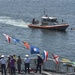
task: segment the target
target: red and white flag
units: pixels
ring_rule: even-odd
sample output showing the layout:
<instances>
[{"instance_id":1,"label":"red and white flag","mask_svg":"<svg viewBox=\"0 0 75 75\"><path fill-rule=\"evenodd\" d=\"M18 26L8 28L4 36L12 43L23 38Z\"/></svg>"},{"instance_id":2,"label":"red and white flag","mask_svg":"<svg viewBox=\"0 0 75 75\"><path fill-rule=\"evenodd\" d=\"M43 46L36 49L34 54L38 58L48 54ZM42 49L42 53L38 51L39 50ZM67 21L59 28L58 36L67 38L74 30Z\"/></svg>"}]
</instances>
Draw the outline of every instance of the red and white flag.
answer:
<instances>
[{"instance_id":1,"label":"red and white flag","mask_svg":"<svg viewBox=\"0 0 75 75\"><path fill-rule=\"evenodd\" d=\"M56 64L60 63L59 62L59 56L52 53L52 55Z\"/></svg>"},{"instance_id":2,"label":"red and white flag","mask_svg":"<svg viewBox=\"0 0 75 75\"><path fill-rule=\"evenodd\" d=\"M6 38L9 43L10 43L11 39L11 37L9 35L5 34L3 34Z\"/></svg>"}]
</instances>

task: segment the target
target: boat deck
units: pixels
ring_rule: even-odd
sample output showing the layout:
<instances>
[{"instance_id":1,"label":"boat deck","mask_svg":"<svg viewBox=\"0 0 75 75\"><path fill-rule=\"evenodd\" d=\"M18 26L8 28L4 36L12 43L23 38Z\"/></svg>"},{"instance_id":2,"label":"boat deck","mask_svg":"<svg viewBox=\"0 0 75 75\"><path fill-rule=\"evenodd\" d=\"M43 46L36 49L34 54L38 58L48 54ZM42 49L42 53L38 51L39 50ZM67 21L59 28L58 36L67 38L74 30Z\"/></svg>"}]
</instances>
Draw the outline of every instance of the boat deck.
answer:
<instances>
[{"instance_id":1,"label":"boat deck","mask_svg":"<svg viewBox=\"0 0 75 75\"><path fill-rule=\"evenodd\" d=\"M61 73L46 72L46 71L42 71L42 73L41 74L38 72L37 73L34 73L34 72L30 72L30 74L22 72L19 74L16 72L16 74L15 75L66 75ZM7 75L10 75L8 72ZM0 71L0 75L2 75ZM13 75L14 75L14 74ZM73 75L73 74L72 75Z\"/></svg>"}]
</instances>

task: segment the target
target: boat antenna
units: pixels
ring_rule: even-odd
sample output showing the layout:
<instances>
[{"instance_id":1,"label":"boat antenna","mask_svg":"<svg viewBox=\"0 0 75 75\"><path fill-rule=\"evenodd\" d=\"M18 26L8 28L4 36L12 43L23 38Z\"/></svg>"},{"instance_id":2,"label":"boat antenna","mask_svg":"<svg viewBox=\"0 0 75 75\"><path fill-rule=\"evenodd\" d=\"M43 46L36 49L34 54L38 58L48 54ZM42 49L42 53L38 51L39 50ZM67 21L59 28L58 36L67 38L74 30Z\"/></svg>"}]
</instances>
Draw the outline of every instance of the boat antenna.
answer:
<instances>
[{"instance_id":1,"label":"boat antenna","mask_svg":"<svg viewBox=\"0 0 75 75\"><path fill-rule=\"evenodd\" d=\"M45 7L44 9L44 16L45 14Z\"/></svg>"}]
</instances>

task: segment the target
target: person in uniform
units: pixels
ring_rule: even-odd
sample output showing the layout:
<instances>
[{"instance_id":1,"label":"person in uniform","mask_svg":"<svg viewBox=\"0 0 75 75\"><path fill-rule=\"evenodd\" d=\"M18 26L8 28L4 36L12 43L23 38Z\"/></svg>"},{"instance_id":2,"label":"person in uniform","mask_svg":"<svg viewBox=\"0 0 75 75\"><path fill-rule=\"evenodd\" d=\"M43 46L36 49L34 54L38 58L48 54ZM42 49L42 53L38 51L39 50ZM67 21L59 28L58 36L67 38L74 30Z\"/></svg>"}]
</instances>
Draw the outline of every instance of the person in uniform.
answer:
<instances>
[{"instance_id":1,"label":"person in uniform","mask_svg":"<svg viewBox=\"0 0 75 75\"><path fill-rule=\"evenodd\" d=\"M25 73L27 73L27 70L29 74L30 72L29 68L30 66L30 62L29 55L25 55L24 63L25 67Z\"/></svg>"},{"instance_id":2,"label":"person in uniform","mask_svg":"<svg viewBox=\"0 0 75 75\"><path fill-rule=\"evenodd\" d=\"M33 24L35 24L35 18L33 18L32 23Z\"/></svg>"},{"instance_id":3,"label":"person in uniform","mask_svg":"<svg viewBox=\"0 0 75 75\"><path fill-rule=\"evenodd\" d=\"M6 60L4 56L5 55L1 55L0 64L1 62L1 71L2 75L3 75L3 70L5 74L6 75Z\"/></svg>"}]
</instances>

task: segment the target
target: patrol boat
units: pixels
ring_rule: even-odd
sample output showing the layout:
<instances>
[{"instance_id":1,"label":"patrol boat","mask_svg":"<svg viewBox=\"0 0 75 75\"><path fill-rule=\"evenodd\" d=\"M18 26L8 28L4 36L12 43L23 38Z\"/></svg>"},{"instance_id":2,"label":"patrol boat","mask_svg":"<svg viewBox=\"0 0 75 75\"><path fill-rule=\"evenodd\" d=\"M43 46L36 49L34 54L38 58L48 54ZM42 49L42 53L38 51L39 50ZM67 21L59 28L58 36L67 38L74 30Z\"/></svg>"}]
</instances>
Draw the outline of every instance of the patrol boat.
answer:
<instances>
[{"instance_id":1,"label":"patrol boat","mask_svg":"<svg viewBox=\"0 0 75 75\"><path fill-rule=\"evenodd\" d=\"M65 31L69 25L68 24L63 22L63 19L60 24L56 17L50 17L47 15L45 15L41 17L41 21L35 20L35 18L33 19L31 24L28 25L28 27L35 28L43 29L56 30Z\"/></svg>"}]
</instances>

